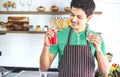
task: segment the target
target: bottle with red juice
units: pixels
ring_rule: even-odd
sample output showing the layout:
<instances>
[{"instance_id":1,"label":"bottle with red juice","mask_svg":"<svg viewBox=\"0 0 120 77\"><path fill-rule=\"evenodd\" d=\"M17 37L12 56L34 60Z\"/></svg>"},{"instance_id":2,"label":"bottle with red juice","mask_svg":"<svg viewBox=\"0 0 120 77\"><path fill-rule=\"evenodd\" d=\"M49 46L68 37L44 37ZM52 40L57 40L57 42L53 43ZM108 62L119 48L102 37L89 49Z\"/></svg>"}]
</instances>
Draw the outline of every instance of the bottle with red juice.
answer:
<instances>
[{"instance_id":1,"label":"bottle with red juice","mask_svg":"<svg viewBox=\"0 0 120 77\"><path fill-rule=\"evenodd\" d=\"M57 35L55 29L52 29L52 30L54 33L53 37L50 39L50 44L53 45L58 44Z\"/></svg>"}]
</instances>

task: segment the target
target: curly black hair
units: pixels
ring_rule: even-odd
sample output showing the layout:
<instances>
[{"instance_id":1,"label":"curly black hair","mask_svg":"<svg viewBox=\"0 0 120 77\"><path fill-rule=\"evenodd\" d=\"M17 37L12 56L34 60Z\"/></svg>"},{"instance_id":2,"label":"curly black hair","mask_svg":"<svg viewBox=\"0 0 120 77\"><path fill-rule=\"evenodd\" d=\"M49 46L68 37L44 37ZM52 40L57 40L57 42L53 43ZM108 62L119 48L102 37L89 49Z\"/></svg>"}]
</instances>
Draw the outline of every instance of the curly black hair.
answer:
<instances>
[{"instance_id":1,"label":"curly black hair","mask_svg":"<svg viewBox=\"0 0 120 77\"><path fill-rule=\"evenodd\" d=\"M79 8L83 10L84 12L85 10L85 12L87 16L87 17L93 14L93 13L95 9L95 2L92 0L72 0L70 6L71 7Z\"/></svg>"},{"instance_id":2,"label":"curly black hair","mask_svg":"<svg viewBox=\"0 0 120 77\"><path fill-rule=\"evenodd\" d=\"M113 56L113 54L109 52L105 54L108 55Z\"/></svg>"}]
</instances>

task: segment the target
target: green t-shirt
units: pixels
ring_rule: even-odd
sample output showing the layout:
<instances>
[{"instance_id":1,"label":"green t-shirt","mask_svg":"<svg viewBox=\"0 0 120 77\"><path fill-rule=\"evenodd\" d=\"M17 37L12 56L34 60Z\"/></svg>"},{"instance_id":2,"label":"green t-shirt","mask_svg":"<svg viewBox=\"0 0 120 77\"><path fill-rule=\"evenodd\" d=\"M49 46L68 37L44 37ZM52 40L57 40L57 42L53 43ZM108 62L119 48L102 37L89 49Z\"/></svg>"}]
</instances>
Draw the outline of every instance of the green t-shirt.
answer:
<instances>
[{"instance_id":1,"label":"green t-shirt","mask_svg":"<svg viewBox=\"0 0 120 77\"><path fill-rule=\"evenodd\" d=\"M55 55L59 54L58 55L58 64L60 64L61 59L64 52L64 48L66 45L68 40L68 36L70 29L70 27L66 28L61 31L57 32L57 34L58 44L56 45L51 45L50 48L50 53L54 54ZM81 33L76 33L76 32L72 30L70 38L70 45L87 45L86 37L87 39L86 35L86 32L85 31L79 32ZM101 36L99 35L102 40L102 42L101 46L103 54L106 55L104 42ZM96 57L95 53L95 49L92 43L90 42L89 44L91 48L91 51L94 57ZM91 30L88 31L91 33L96 33Z\"/></svg>"}]
</instances>

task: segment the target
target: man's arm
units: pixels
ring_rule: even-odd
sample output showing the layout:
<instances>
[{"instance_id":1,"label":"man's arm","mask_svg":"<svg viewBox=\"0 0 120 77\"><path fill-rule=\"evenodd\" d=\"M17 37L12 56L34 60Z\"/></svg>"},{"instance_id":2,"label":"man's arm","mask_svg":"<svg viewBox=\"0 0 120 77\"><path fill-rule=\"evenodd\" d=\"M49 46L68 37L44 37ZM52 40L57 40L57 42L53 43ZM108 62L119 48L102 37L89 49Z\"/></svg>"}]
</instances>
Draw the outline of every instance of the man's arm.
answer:
<instances>
[{"instance_id":1,"label":"man's arm","mask_svg":"<svg viewBox=\"0 0 120 77\"><path fill-rule=\"evenodd\" d=\"M49 52L50 50L49 51L50 47L50 37L51 39L54 34L48 26L48 30L45 35L43 48L40 58L40 62L39 60L40 64L40 70L43 71L47 71L52 63L56 55L52 54Z\"/></svg>"},{"instance_id":2,"label":"man's arm","mask_svg":"<svg viewBox=\"0 0 120 77\"><path fill-rule=\"evenodd\" d=\"M104 55L101 48L102 43L102 39L96 34L89 34L89 41L92 42L95 48L97 61L98 65L98 69L102 74L107 75L108 71L108 64L106 56L104 56Z\"/></svg>"},{"instance_id":3,"label":"man's arm","mask_svg":"<svg viewBox=\"0 0 120 77\"><path fill-rule=\"evenodd\" d=\"M108 65L106 57L103 55L102 50L97 50L96 53L97 60L98 64L98 68L101 73L105 75L107 75L108 71Z\"/></svg>"},{"instance_id":4,"label":"man's arm","mask_svg":"<svg viewBox=\"0 0 120 77\"><path fill-rule=\"evenodd\" d=\"M49 47L44 45L40 58L40 70L43 71L47 71L52 63L56 55L50 53L49 51Z\"/></svg>"}]
</instances>

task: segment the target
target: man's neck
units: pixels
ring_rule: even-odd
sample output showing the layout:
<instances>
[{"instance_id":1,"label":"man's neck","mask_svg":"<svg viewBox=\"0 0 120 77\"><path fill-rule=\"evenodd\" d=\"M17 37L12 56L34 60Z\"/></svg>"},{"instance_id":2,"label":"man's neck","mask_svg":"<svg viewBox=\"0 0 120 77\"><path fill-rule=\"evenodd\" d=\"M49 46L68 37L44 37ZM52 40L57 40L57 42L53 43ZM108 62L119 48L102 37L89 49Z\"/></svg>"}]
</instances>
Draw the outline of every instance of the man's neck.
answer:
<instances>
[{"instance_id":1,"label":"man's neck","mask_svg":"<svg viewBox=\"0 0 120 77\"><path fill-rule=\"evenodd\" d=\"M72 29L77 33L79 33L85 30L85 28L81 28L77 29Z\"/></svg>"}]
</instances>

